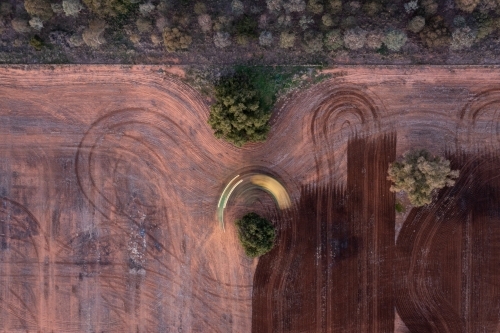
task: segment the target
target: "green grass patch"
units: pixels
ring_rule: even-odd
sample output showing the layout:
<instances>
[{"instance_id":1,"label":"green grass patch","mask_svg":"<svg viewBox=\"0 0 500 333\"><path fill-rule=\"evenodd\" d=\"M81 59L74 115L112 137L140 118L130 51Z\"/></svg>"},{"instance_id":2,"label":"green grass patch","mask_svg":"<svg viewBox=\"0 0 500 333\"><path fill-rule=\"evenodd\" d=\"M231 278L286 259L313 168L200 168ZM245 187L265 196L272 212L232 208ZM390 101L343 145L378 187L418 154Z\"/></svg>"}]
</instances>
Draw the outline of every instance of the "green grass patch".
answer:
<instances>
[{"instance_id":1,"label":"green grass patch","mask_svg":"<svg viewBox=\"0 0 500 333\"><path fill-rule=\"evenodd\" d=\"M191 67L186 70L186 77L184 81L204 95L209 98L214 98L215 94L214 86L217 84L221 77L229 77L238 73L243 74L249 78L252 85L259 92L259 101L261 106L266 112L270 112L278 99L283 96L298 88L306 88L312 85L317 84L330 77L331 75L322 74L320 65L316 67L306 66L270 66L246 64L242 65L223 67Z\"/></svg>"},{"instance_id":2,"label":"green grass patch","mask_svg":"<svg viewBox=\"0 0 500 333\"><path fill-rule=\"evenodd\" d=\"M389 51L386 45L384 44L382 44L380 48L376 50L377 53L381 55L386 56L389 54Z\"/></svg>"},{"instance_id":3,"label":"green grass patch","mask_svg":"<svg viewBox=\"0 0 500 333\"><path fill-rule=\"evenodd\" d=\"M243 65L214 68L207 67L201 68L192 67L186 71L185 82L206 95L211 103L211 111L208 122L214 131L214 135L237 146L241 146L248 142L258 142L265 141L269 128L269 120L271 116L271 112L279 98L300 87L304 89L313 84L316 84L331 76L320 73L319 67L290 66L263 66L247 64Z\"/></svg>"},{"instance_id":4,"label":"green grass patch","mask_svg":"<svg viewBox=\"0 0 500 333\"><path fill-rule=\"evenodd\" d=\"M44 46L46 46L44 42L39 35L35 35L30 39L29 43L35 50L40 51L41 51Z\"/></svg>"},{"instance_id":5,"label":"green grass patch","mask_svg":"<svg viewBox=\"0 0 500 333\"><path fill-rule=\"evenodd\" d=\"M249 15L244 15L244 16L240 18L236 21L234 25L234 29L237 35L246 36L252 38L256 38L258 35L258 22L256 18L248 16Z\"/></svg>"},{"instance_id":6,"label":"green grass patch","mask_svg":"<svg viewBox=\"0 0 500 333\"><path fill-rule=\"evenodd\" d=\"M271 110L279 97L293 89L300 86L319 83L327 77L326 75L317 73L319 69L301 66L259 66L239 65L235 67L235 72L244 74L249 78L251 83L259 93L259 99L261 107L267 112Z\"/></svg>"},{"instance_id":7,"label":"green grass patch","mask_svg":"<svg viewBox=\"0 0 500 333\"><path fill-rule=\"evenodd\" d=\"M401 202L397 201L395 205L395 209L397 213L403 213L405 212L405 208Z\"/></svg>"}]
</instances>

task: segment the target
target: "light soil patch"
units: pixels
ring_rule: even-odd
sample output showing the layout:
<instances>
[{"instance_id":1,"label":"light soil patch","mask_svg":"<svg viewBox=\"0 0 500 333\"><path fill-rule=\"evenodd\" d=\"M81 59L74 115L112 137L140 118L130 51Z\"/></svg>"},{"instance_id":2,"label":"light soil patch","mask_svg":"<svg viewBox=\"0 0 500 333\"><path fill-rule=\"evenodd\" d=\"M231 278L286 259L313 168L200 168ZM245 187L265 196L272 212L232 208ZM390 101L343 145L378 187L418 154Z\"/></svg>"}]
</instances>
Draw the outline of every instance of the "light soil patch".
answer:
<instances>
[{"instance_id":1,"label":"light soil patch","mask_svg":"<svg viewBox=\"0 0 500 333\"><path fill-rule=\"evenodd\" d=\"M0 130L0 171L2 200L0 227L0 331L59 332L156 332L178 331L249 332L251 322L251 297L254 262L245 258L234 233L221 231L215 221L216 202L225 177L238 168L242 159L240 152L214 139L207 125L208 108L197 93L174 78L164 75L161 67L76 66L45 67L0 67L0 112L2 119Z\"/></svg>"}]
</instances>

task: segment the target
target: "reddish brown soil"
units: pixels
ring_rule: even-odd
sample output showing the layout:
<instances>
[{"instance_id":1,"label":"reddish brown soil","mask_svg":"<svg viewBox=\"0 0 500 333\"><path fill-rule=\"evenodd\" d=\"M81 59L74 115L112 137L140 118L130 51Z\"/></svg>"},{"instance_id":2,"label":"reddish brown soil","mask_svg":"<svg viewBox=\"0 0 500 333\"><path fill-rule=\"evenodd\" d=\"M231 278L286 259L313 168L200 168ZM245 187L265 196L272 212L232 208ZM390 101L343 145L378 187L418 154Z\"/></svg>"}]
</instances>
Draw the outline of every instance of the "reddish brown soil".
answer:
<instances>
[{"instance_id":1,"label":"reddish brown soil","mask_svg":"<svg viewBox=\"0 0 500 333\"><path fill-rule=\"evenodd\" d=\"M486 156L473 163L477 151L498 151L500 134L500 75L497 67L344 67L330 70L334 78L282 100L275 110L268 142L238 149L215 139L206 123L209 108L201 96L157 66L47 66L39 67L0 67L0 332L248 332L253 331L325 332L498 332L498 287L500 240L498 227L498 159ZM442 193L438 203L428 208L394 216L394 199L385 180L386 164L410 148L428 148L432 153L464 152L465 157L453 157L457 167L478 164L474 172L464 172L458 186ZM259 261L246 259L238 243L234 223L226 223L226 233L219 229L215 214L218 197L227 181L245 170L268 171L284 182L296 207L288 212L277 212L270 197L255 189L236 192L227 209L228 222L253 209L272 219L279 231L278 247ZM463 198L452 191L474 194Z\"/></svg>"},{"instance_id":2,"label":"reddish brown soil","mask_svg":"<svg viewBox=\"0 0 500 333\"><path fill-rule=\"evenodd\" d=\"M397 310L411 332L496 332L500 329L498 313L500 294L499 274L500 260L500 176L498 168L500 161L499 155L477 153L473 155L461 155L453 157L455 166L461 169L462 174L454 188L442 191L439 200L429 207L412 210L398 238L398 257L402 260L397 266L397 279L398 285Z\"/></svg>"},{"instance_id":3,"label":"reddish brown soil","mask_svg":"<svg viewBox=\"0 0 500 333\"><path fill-rule=\"evenodd\" d=\"M489 301L498 295L489 287L498 276L492 249L499 246L493 221L485 221L484 227L491 231L491 241L480 231L475 240L488 242L489 259L483 260L470 245L462 252L463 239L456 235L456 230L442 229L438 244L433 244L433 235L422 232L420 241L425 242L411 248L416 253L436 252L437 259L430 274L438 279L439 283L424 274L410 277L400 271L412 257L396 253L394 238L402 227L407 231L415 213L397 215L395 225L389 226L380 223L381 230L373 226L375 218L388 221L395 210L386 200L392 196L386 186L378 192L369 185L362 188L363 200L356 200L349 188L361 186L368 168L353 168L352 158L363 162L363 153L349 154L354 142L349 140L357 133L366 138L378 132L386 133L392 131L397 134L397 156L411 148L425 148L437 154L444 154L448 151L465 151L475 156L478 147L491 151L498 150L500 121L498 114L500 98L495 87L500 86L495 69L410 68L405 72L394 69L370 68L342 68L330 71L339 77L330 82L303 93L283 106L276 118L278 129L272 133L270 141L282 138L281 145L273 142L273 146L286 147L285 151L300 152L302 156L286 157L300 173L293 174L296 183L309 184L297 206L303 217L291 215L283 219L278 249L260 260L254 280L253 332L316 332L468 332L495 331L500 318L496 303ZM413 302L410 296L402 293L401 284L407 280L431 293L445 295L436 301L430 313L456 325L425 327L435 317L425 317L419 311L394 313L395 300L392 295L397 294L398 305ZM350 259L333 268L324 264L324 254L329 252L322 246L322 237L341 237L342 229L329 229L324 225L339 225L353 230L364 250L348 251ZM457 265L440 265L464 256L474 257L488 277L483 280L475 275L476 286L463 285ZM444 299L458 308L464 299L475 299L475 319L458 319L451 310L445 313L439 307ZM376 153L389 156L386 162L395 156L393 150L383 150ZM305 165L312 154L316 168L312 170ZM497 211L497 203L489 200L487 211ZM447 214L446 205L436 207L436 214ZM295 126L296 114L305 114L300 126ZM467 274L476 274L470 264L462 269ZM427 307L425 298L417 301L416 308ZM456 223L464 225L465 219L457 217ZM336 207L338 202L344 203L340 213ZM469 325L467 329L460 329L461 322ZM345 186L345 192L334 190L340 186ZM490 308L486 309L481 302L482 297ZM492 170L491 177L500 175L498 171ZM380 180L386 171L378 170ZM322 228L310 222L319 220ZM403 239L399 244L414 244ZM477 179L472 175L469 181L474 183ZM473 209L473 203L464 209ZM328 212L332 218L323 218ZM298 137L299 127L303 134Z\"/></svg>"},{"instance_id":4,"label":"reddish brown soil","mask_svg":"<svg viewBox=\"0 0 500 333\"><path fill-rule=\"evenodd\" d=\"M280 237L275 249L259 261L254 281L253 314L253 332L387 332L394 328L394 304L392 283L393 279L392 268L394 249L394 195L388 191L390 184L385 177L388 164L395 159L395 136L388 136L375 139L354 139L349 142L347 150L348 167L347 188L333 186L323 188L303 187L299 204L294 210L284 215Z\"/></svg>"}]
</instances>

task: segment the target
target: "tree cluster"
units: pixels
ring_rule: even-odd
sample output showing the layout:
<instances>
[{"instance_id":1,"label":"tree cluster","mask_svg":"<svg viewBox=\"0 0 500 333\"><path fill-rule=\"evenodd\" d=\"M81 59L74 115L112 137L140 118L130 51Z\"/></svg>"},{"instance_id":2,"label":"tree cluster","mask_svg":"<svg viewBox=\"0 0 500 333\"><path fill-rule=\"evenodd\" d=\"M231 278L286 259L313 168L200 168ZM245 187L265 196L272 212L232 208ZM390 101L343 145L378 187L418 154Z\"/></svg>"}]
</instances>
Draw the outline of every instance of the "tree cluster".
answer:
<instances>
[{"instance_id":1,"label":"tree cluster","mask_svg":"<svg viewBox=\"0 0 500 333\"><path fill-rule=\"evenodd\" d=\"M46 21L50 19L53 15L53 13L51 5L49 1L47 0L25 0L24 2L24 6L26 10L30 16L35 17L37 17L44 21Z\"/></svg>"},{"instance_id":2,"label":"tree cluster","mask_svg":"<svg viewBox=\"0 0 500 333\"><path fill-rule=\"evenodd\" d=\"M263 108L259 100L259 92L252 84L248 76L242 73L238 73L232 76L221 78L215 88L215 95L216 101L211 107L211 111L208 122L214 131L214 135L218 138L223 139L237 146L241 146L248 142L258 142L266 139L269 128L270 113Z\"/></svg>"},{"instance_id":3,"label":"tree cluster","mask_svg":"<svg viewBox=\"0 0 500 333\"><path fill-rule=\"evenodd\" d=\"M266 219L255 213L250 213L235 222L238 229L238 235L240 242L244 249L246 256L253 258L258 257L270 251L273 247L276 234L274 226Z\"/></svg>"},{"instance_id":4,"label":"tree cluster","mask_svg":"<svg viewBox=\"0 0 500 333\"><path fill-rule=\"evenodd\" d=\"M107 16L114 17L118 15L124 15L128 13L134 6L136 2L129 0L82 0L87 5L89 9L97 15L102 17Z\"/></svg>"},{"instance_id":5,"label":"tree cluster","mask_svg":"<svg viewBox=\"0 0 500 333\"><path fill-rule=\"evenodd\" d=\"M191 44L192 40L191 36L183 32L178 28L170 28L166 27L163 31L163 38L165 46L168 52L175 52L179 50L183 50L188 49L189 45Z\"/></svg>"},{"instance_id":6,"label":"tree cluster","mask_svg":"<svg viewBox=\"0 0 500 333\"><path fill-rule=\"evenodd\" d=\"M394 183L391 187L391 192L397 192L402 191L406 192L411 203L417 207L425 205L430 203L436 191L447 186L454 186L455 180L459 175L459 170L451 170L450 165L450 161L440 157L433 156L428 152L423 149L418 151L411 151L405 154L402 162L396 162L391 164L388 171L388 179Z\"/></svg>"}]
</instances>

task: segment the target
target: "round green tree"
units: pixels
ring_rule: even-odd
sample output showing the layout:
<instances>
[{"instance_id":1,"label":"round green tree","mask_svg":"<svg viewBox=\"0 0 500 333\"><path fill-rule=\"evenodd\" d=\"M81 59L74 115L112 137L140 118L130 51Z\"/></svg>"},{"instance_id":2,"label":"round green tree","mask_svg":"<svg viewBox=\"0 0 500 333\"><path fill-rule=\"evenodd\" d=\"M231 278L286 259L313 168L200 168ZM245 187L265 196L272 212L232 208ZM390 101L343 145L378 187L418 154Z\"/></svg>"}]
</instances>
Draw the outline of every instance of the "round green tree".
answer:
<instances>
[{"instance_id":1,"label":"round green tree","mask_svg":"<svg viewBox=\"0 0 500 333\"><path fill-rule=\"evenodd\" d=\"M211 107L211 111L208 122L214 131L214 135L218 138L223 139L237 146L241 146L248 142L260 142L266 139L269 128L270 113L263 109L260 104L258 91L251 83L248 77L242 73L238 73L233 76L221 78L215 88L215 95L216 101Z\"/></svg>"},{"instance_id":2,"label":"round green tree","mask_svg":"<svg viewBox=\"0 0 500 333\"><path fill-rule=\"evenodd\" d=\"M255 213L248 213L239 220L235 222L238 229L238 235L241 245L242 245L247 256L253 258L258 257L268 252L272 249L276 235L274 226L266 219Z\"/></svg>"},{"instance_id":3,"label":"round green tree","mask_svg":"<svg viewBox=\"0 0 500 333\"><path fill-rule=\"evenodd\" d=\"M459 170L451 170L450 165L450 161L440 157L433 156L428 152L424 150L406 152L402 162L396 162L391 164L388 171L388 179L393 182L390 191L395 192L403 191L406 192L411 203L417 207L428 204L432 201L433 195L436 191L447 186L454 186L454 180L459 174Z\"/></svg>"}]
</instances>

